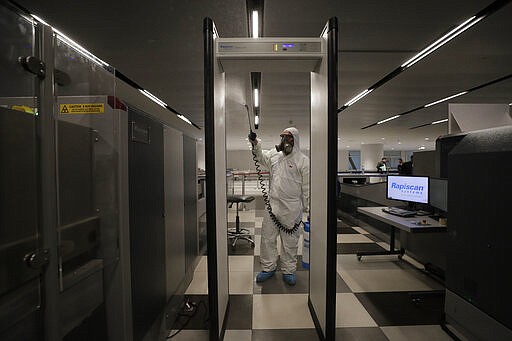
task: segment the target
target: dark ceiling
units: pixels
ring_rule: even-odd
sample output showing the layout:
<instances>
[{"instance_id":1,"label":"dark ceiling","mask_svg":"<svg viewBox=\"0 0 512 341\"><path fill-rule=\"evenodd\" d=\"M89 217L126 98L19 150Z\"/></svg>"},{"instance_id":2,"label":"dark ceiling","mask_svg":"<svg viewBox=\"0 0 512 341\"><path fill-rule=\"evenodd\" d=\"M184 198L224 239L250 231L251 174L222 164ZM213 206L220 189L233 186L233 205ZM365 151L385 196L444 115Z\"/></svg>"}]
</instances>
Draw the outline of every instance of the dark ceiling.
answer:
<instances>
[{"instance_id":1,"label":"dark ceiling","mask_svg":"<svg viewBox=\"0 0 512 341\"><path fill-rule=\"evenodd\" d=\"M242 0L209 1L205 0L157 1L58 1L19 0L18 3L79 42L89 50L153 93L197 124L203 127L203 49L202 22L204 17L212 17L221 37L247 37L246 1ZM441 124L413 130L408 128L448 117L448 103L512 103L512 78L426 109L419 110L388 123L362 130L364 126L512 73L512 5L508 4L479 23L339 114L340 148L358 149L361 143L384 143L385 149L417 150L420 145L433 149L435 137L447 133L447 124ZM423 1L398 0L346 1L266 0L264 16L264 37L317 37L330 17L336 16L339 21L339 106L382 78L447 31L491 4L491 0L444 1L437 0ZM287 126L294 125L304 132L307 146L309 126L309 73L263 73L262 78L262 110L259 134L269 146L276 142L278 133ZM247 116L243 104L249 100L249 74L227 74L227 141L229 149L246 149Z\"/></svg>"}]
</instances>

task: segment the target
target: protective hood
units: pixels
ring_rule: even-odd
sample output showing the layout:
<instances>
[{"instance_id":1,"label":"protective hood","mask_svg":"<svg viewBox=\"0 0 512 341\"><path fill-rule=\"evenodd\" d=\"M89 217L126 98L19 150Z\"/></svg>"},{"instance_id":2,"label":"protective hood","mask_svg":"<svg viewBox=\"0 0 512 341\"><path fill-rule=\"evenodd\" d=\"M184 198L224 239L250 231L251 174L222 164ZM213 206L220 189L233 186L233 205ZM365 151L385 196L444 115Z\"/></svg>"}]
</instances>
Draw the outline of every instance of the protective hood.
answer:
<instances>
[{"instance_id":1,"label":"protective hood","mask_svg":"<svg viewBox=\"0 0 512 341\"><path fill-rule=\"evenodd\" d=\"M292 154L296 152L300 152L301 151L300 147L300 143L299 130L294 127L291 127L284 129L283 132L286 131L292 134L294 139L294 145L293 147Z\"/></svg>"}]
</instances>

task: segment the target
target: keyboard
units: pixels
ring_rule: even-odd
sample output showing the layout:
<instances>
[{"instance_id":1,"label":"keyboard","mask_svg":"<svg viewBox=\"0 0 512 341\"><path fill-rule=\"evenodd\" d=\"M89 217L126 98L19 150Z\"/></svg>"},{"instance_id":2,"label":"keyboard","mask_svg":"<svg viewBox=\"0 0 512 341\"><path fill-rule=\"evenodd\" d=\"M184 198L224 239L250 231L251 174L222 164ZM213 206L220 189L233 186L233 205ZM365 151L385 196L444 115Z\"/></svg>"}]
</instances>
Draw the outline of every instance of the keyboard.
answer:
<instances>
[{"instance_id":1,"label":"keyboard","mask_svg":"<svg viewBox=\"0 0 512 341\"><path fill-rule=\"evenodd\" d=\"M399 216L404 217L410 217L415 216L416 212L395 207L386 207L382 208L382 211L390 214Z\"/></svg>"}]
</instances>

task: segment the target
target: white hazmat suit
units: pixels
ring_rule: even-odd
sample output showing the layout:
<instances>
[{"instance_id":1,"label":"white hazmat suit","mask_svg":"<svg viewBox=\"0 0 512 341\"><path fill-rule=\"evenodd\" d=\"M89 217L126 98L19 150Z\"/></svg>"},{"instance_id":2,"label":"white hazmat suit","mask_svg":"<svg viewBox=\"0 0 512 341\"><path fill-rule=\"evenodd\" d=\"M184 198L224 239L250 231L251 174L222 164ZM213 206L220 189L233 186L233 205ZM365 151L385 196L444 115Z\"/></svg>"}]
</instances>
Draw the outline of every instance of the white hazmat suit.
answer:
<instances>
[{"instance_id":1,"label":"white hazmat suit","mask_svg":"<svg viewBox=\"0 0 512 341\"><path fill-rule=\"evenodd\" d=\"M290 229L302 220L302 212L309 212L309 175L310 169L309 158L301 152L300 147L299 131L294 126L283 130L292 134L294 139L292 152L287 155L274 149L262 151L260 143L255 144L253 151L258 162L270 171L270 182L269 195L272 212L284 226ZM277 244L277 235L281 236L281 269L284 274L294 274L296 270L296 259L301 227L293 233L282 231L274 224L266 209L262 226L260 254L262 270L268 272L276 270L278 257Z\"/></svg>"}]
</instances>

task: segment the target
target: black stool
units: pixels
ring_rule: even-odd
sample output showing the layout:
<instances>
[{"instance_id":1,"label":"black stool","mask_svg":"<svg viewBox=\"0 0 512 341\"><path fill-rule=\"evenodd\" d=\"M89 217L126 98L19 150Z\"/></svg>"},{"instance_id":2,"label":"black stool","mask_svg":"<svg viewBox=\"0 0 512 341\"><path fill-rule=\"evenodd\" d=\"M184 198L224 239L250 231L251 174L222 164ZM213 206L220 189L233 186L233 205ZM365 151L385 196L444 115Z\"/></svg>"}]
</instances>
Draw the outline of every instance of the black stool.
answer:
<instances>
[{"instance_id":1,"label":"black stool","mask_svg":"<svg viewBox=\"0 0 512 341\"><path fill-rule=\"evenodd\" d=\"M239 203L247 203L252 202L255 198L254 196L240 195L227 195L227 202L231 204L228 206L231 208L234 202L236 205L236 223L235 228L228 228L228 238L232 241L231 246L234 248L236 244L237 240L242 239L246 240L251 243L251 246L254 247L256 243L251 239L251 235L247 229L240 228L239 213Z\"/></svg>"}]
</instances>

